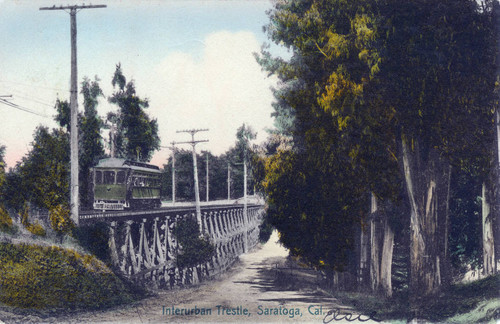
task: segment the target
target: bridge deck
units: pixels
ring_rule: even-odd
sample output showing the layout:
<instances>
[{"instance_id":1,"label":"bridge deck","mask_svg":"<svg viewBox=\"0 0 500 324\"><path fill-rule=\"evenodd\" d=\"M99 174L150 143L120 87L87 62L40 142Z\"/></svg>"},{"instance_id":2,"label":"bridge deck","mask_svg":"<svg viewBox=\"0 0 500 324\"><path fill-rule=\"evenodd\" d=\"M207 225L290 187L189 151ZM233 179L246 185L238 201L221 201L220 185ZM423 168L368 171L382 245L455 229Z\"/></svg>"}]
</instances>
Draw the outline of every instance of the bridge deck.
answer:
<instances>
[{"instance_id":1,"label":"bridge deck","mask_svg":"<svg viewBox=\"0 0 500 324\"><path fill-rule=\"evenodd\" d=\"M178 203L172 205L155 209L145 210L135 210L113 211L101 211L97 210L83 211L80 212L79 221L82 225L101 221L119 221L132 220L142 218L149 219L164 216L172 216L193 213L193 215L196 211L195 205L191 203ZM243 204L230 201L234 203L218 204L202 204L201 207L202 212L206 211L226 209L236 209L243 208ZM248 204L248 208L262 206L259 204Z\"/></svg>"}]
</instances>

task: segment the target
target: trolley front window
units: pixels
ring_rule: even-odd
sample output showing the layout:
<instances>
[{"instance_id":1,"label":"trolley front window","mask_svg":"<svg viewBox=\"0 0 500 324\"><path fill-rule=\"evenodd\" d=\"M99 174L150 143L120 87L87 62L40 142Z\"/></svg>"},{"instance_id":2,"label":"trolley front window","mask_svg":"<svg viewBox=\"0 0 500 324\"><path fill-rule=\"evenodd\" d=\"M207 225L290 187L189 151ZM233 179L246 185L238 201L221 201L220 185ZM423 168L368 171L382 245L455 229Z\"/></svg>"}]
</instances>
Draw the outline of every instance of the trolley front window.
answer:
<instances>
[{"instance_id":1,"label":"trolley front window","mask_svg":"<svg viewBox=\"0 0 500 324\"><path fill-rule=\"evenodd\" d=\"M118 171L116 177L116 183L119 184L124 184L125 182L125 171Z\"/></svg>"},{"instance_id":2,"label":"trolley front window","mask_svg":"<svg viewBox=\"0 0 500 324\"><path fill-rule=\"evenodd\" d=\"M102 184L102 172L100 171L95 171L95 183L98 184Z\"/></svg>"},{"instance_id":3,"label":"trolley front window","mask_svg":"<svg viewBox=\"0 0 500 324\"><path fill-rule=\"evenodd\" d=\"M114 184L115 182L115 171L104 171L104 184Z\"/></svg>"}]
</instances>

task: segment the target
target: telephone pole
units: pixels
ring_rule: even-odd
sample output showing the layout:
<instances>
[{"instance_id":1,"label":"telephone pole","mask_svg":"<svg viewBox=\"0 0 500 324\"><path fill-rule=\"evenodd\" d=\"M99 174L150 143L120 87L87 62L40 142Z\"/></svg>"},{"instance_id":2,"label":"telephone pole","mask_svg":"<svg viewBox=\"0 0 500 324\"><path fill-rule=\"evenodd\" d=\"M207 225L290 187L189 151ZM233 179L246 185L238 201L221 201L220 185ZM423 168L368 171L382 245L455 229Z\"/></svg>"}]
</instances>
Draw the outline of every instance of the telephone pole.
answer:
<instances>
[{"instance_id":1,"label":"telephone pole","mask_svg":"<svg viewBox=\"0 0 500 324\"><path fill-rule=\"evenodd\" d=\"M173 145L168 147L166 146L162 146L162 147L170 149L172 152L172 203L175 204L176 191L175 184L175 157L176 149L175 144L178 144L174 141L170 144Z\"/></svg>"},{"instance_id":2,"label":"telephone pole","mask_svg":"<svg viewBox=\"0 0 500 324\"><path fill-rule=\"evenodd\" d=\"M71 50L71 78L70 101L70 148L71 170L70 192L71 202L71 218L77 227L78 226L79 220L79 184L78 175L79 171L78 160L78 131L77 116L78 112L77 93L77 45L76 40L77 34L76 15L77 11L84 9L105 8L107 5L86 5L62 6L56 7L55 5L51 7L42 7L38 10L69 10L70 18Z\"/></svg>"},{"instance_id":3,"label":"telephone pole","mask_svg":"<svg viewBox=\"0 0 500 324\"><path fill-rule=\"evenodd\" d=\"M178 144L191 144L192 146L193 167L194 171L194 179L196 210L197 219L200 229L200 235L202 235L202 227L201 212L198 181L197 166L197 162L195 146L197 143L204 142L208 142L208 140L200 140L194 141L194 135L198 132L204 131L208 131L210 129L193 129L191 130L181 130L176 133L190 133L192 137L192 141L180 142L175 142Z\"/></svg>"},{"instance_id":4,"label":"telephone pole","mask_svg":"<svg viewBox=\"0 0 500 324\"><path fill-rule=\"evenodd\" d=\"M206 201L209 202L209 159L208 150L206 153Z\"/></svg>"},{"instance_id":5,"label":"telephone pole","mask_svg":"<svg viewBox=\"0 0 500 324\"><path fill-rule=\"evenodd\" d=\"M228 198L226 199L230 200L230 196L231 182L231 177L230 179L231 174L230 163L229 161L227 164L228 165L227 182L227 196Z\"/></svg>"},{"instance_id":6,"label":"telephone pole","mask_svg":"<svg viewBox=\"0 0 500 324\"><path fill-rule=\"evenodd\" d=\"M247 230L248 226L248 213L247 190L247 174L246 147L244 153L243 163L239 163L235 163L235 165L241 165L243 164L243 178L244 176L243 185L243 218L245 230L244 241L243 249L244 247L244 253L248 253L248 234ZM229 200L230 189L229 184L230 186L230 177L229 168L230 164L228 162L228 198Z\"/></svg>"}]
</instances>

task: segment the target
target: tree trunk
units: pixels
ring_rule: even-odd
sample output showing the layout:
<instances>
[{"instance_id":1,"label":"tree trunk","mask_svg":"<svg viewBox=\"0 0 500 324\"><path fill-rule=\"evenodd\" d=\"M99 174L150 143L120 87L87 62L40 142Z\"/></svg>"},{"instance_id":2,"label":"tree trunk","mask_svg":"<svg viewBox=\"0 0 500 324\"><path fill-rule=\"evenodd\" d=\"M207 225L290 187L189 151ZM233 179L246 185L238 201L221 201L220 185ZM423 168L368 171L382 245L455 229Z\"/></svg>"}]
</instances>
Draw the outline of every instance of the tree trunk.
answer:
<instances>
[{"instance_id":1,"label":"tree trunk","mask_svg":"<svg viewBox=\"0 0 500 324\"><path fill-rule=\"evenodd\" d=\"M412 142L412 147L403 139L402 144L403 164L405 184L410 205L410 292L412 296L412 304L414 309L418 309L420 299L439 290L441 283L441 273L442 259L445 255L444 250L446 243L446 209L448 196L449 166L440 159L439 154L435 149L431 148L424 164L421 158L418 142Z\"/></svg>"},{"instance_id":2,"label":"tree trunk","mask_svg":"<svg viewBox=\"0 0 500 324\"><path fill-rule=\"evenodd\" d=\"M448 241L449 231L449 217L450 207L451 185L451 173L452 169L451 165L448 165L447 175L444 175L444 180L446 180L446 184L443 184L443 188L444 186L446 191L445 193L446 197L444 202L442 202L442 206L444 209L444 229L441 225L441 234L442 232L444 242L442 242L443 246L441 256L442 263L441 265L442 269L441 272L442 282L445 284L451 284L452 280L452 267L451 262L448 251L449 247Z\"/></svg>"},{"instance_id":3,"label":"tree trunk","mask_svg":"<svg viewBox=\"0 0 500 324\"><path fill-rule=\"evenodd\" d=\"M368 265L369 259L369 234L365 227L366 226L362 226L360 232L359 255L358 278L358 286L363 289L368 287L369 279L369 269Z\"/></svg>"},{"instance_id":4,"label":"tree trunk","mask_svg":"<svg viewBox=\"0 0 500 324\"><path fill-rule=\"evenodd\" d=\"M482 188L482 220L483 254L483 274L486 276L492 274L496 272L496 267L495 252L493 230L493 214L491 208L492 197L491 190L488 189L486 183L483 183Z\"/></svg>"},{"instance_id":5,"label":"tree trunk","mask_svg":"<svg viewBox=\"0 0 500 324\"><path fill-rule=\"evenodd\" d=\"M380 268L380 277L381 288L385 296L389 297L392 296L392 261L393 257L394 237L394 233L391 228L388 221L387 217L385 217L384 224L384 235L382 251L382 258Z\"/></svg>"},{"instance_id":6,"label":"tree trunk","mask_svg":"<svg viewBox=\"0 0 500 324\"><path fill-rule=\"evenodd\" d=\"M495 261L500 259L500 193L500 111L497 106L496 115L496 135L497 145L496 149L497 151L495 164L492 175L493 179L491 181L493 185L492 188L492 214L493 233L495 252ZM496 262L494 266L497 266Z\"/></svg>"},{"instance_id":7,"label":"tree trunk","mask_svg":"<svg viewBox=\"0 0 500 324\"><path fill-rule=\"evenodd\" d=\"M380 249L381 243L380 223L379 225L380 220L377 213L377 202L375 197L372 192L371 199L371 204L370 237L370 279L372 291L376 292L379 290L380 280Z\"/></svg>"},{"instance_id":8,"label":"tree trunk","mask_svg":"<svg viewBox=\"0 0 500 324\"><path fill-rule=\"evenodd\" d=\"M376 197L372 194L371 205L371 212L372 216L370 224L371 245L370 262L370 275L372 291L382 293L386 296L392 296L392 263L394 240L394 234L391 228L386 215L383 211L378 209Z\"/></svg>"}]
</instances>

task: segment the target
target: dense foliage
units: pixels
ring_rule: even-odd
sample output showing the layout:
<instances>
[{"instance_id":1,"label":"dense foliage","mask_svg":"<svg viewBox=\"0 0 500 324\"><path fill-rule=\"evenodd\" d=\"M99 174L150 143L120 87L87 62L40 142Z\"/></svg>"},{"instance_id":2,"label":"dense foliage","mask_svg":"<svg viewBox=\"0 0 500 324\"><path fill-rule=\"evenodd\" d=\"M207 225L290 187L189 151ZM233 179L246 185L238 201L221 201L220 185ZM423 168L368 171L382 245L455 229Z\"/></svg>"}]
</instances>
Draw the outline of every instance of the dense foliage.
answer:
<instances>
[{"instance_id":1,"label":"dense foliage","mask_svg":"<svg viewBox=\"0 0 500 324\"><path fill-rule=\"evenodd\" d=\"M448 219L450 170L475 169L480 181L492 170L494 132L493 113L499 104L495 96L497 33L496 1L486 1L482 7L472 0L449 1L292 0L275 2L269 13L270 22L265 28L271 41L289 48L293 56L288 60L272 56L265 47L257 59L264 69L278 77L281 82L275 92L274 112L279 143L268 146L275 153L267 159L262 184L270 202L269 213L271 221L280 231L282 242L294 252L317 266L327 265L342 270L353 251L356 229L362 228L369 210L368 197L370 193L389 206L408 205L392 215L392 228L398 230L397 224L410 224L411 266L411 280L415 292L425 294L439 286L439 267L446 266L446 224L450 221L461 222L460 216ZM458 187L452 189L455 211L462 207L464 199L476 201L477 191L464 198ZM465 241L476 240L479 232L466 232L477 237L452 241L454 249ZM452 225L454 235L466 235L456 226Z\"/></svg>"},{"instance_id":2,"label":"dense foliage","mask_svg":"<svg viewBox=\"0 0 500 324\"><path fill-rule=\"evenodd\" d=\"M112 79L112 84L115 89L115 91L109 99L110 103L116 104L119 108L118 112L109 116L110 121L114 123L117 129L115 140L116 157L122 157L134 160L148 162L151 158L154 151L159 149L160 141L158 134L158 125L156 119L151 120L144 110L149 107L149 103L147 99L141 99L136 93L134 81L127 82L126 78L123 74L120 63L118 64Z\"/></svg>"},{"instance_id":3,"label":"dense foliage","mask_svg":"<svg viewBox=\"0 0 500 324\"><path fill-rule=\"evenodd\" d=\"M12 185L10 189L18 192L10 192L13 196L22 195L25 201L29 201L38 206L43 208L50 209L56 206L69 202L69 135L61 129L55 129L51 131L46 127L40 126L35 130L34 139L32 143L32 148L27 156L23 157L22 162L16 166L15 171L19 175L21 188L16 188Z\"/></svg>"}]
</instances>

